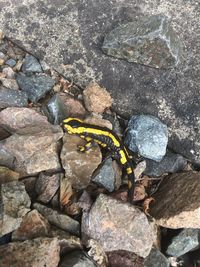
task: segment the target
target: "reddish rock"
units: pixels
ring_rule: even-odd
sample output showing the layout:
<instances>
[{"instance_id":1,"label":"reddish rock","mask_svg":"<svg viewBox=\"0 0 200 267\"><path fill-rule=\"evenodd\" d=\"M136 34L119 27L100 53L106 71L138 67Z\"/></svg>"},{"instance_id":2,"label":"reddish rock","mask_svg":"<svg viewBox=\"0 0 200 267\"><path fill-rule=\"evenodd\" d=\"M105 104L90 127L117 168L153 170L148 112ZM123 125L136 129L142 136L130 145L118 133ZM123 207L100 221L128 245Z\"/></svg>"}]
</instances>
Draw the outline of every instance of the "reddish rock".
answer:
<instances>
[{"instance_id":1,"label":"reddish rock","mask_svg":"<svg viewBox=\"0 0 200 267\"><path fill-rule=\"evenodd\" d=\"M60 251L59 243L57 238L37 238L33 240L29 240L22 242L15 242L0 246L0 266L3 267L41 267L57 267L60 259L59 253Z\"/></svg>"},{"instance_id":2,"label":"reddish rock","mask_svg":"<svg viewBox=\"0 0 200 267\"><path fill-rule=\"evenodd\" d=\"M43 203L47 203L52 199L59 187L60 182L60 178L61 174L60 173L52 174L54 175L49 175L44 173L40 173L35 185L35 190L38 195L37 200L43 202Z\"/></svg>"},{"instance_id":3,"label":"reddish rock","mask_svg":"<svg viewBox=\"0 0 200 267\"><path fill-rule=\"evenodd\" d=\"M50 230L50 226L47 220L36 210L32 210L24 216L19 228L12 233L12 240L17 241L23 241L28 239L32 239L38 237L47 236Z\"/></svg>"},{"instance_id":4,"label":"reddish rock","mask_svg":"<svg viewBox=\"0 0 200 267\"><path fill-rule=\"evenodd\" d=\"M109 197L105 195L101 194L91 208L88 214L84 214L82 222L82 232L85 239L90 238L94 239L99 242L106 252L118 250L125 250L136 254L142 257L146 257L149 253L151 249L154 239L154 234L152 228L148 222L147 218L143 212L142 212L136 207L127 203L123 203Z\"/></svg>"},{"instance_id":5,"label":"reddish rock","mask_svg":"<svg viewBox=\"0 0 200 267\"><path fill-rule=\"evenodd\" d=\"M9 182L18 180L19 178L19 173L15 172L8 168L3 166L0 166L0 184Z\"/></svg>"},{"instance_id":6,"label":"reddish rock","mask_svg":"<svg viewBox=\"0 0 200 267\"><path fill-rule=\"evenodd\" d=\"M155 201L151 204L150 209L150 214L156 219L156 223L161 226L169 228L200 228L200 212L199 214L200 206L200 173L198 172L189 171L189 172L173 174L169 176L164 179L155 195L153 195Z\"/></svg>"},{"instance_id":7,"label":"reddish rock","mask_svg":"<svg viewBox=\"0 0 200 267\"><path fill-rule=\"evenodd\" d=\"M112 103L112 99L110 95L106 90L105 88L100 87L97 83L93 82L89 84L83 92L83 96L85 104L86 107L88 111L96 113L103 113L105 109L111 107Z\"/></svg>"},{"instance_id":8,"label":"reddish rock","mask_svg":"<svg viewBox=\"0 0 200 267\"><path fill-rule=\"evenodd\" d=\"M75 135L71 135L65 134L64 138L63 139L63 147L61 153L61 158L63 167L65 170L65 176L71 183L73 187L73 188L80 189L84 188L89 184L92 174L101 162L102 158L101 152L99 147L95 146L85 153L84 153L77 151L77 146L85 144L85 141L79 137Z\"/></svg>"}]
</instances>

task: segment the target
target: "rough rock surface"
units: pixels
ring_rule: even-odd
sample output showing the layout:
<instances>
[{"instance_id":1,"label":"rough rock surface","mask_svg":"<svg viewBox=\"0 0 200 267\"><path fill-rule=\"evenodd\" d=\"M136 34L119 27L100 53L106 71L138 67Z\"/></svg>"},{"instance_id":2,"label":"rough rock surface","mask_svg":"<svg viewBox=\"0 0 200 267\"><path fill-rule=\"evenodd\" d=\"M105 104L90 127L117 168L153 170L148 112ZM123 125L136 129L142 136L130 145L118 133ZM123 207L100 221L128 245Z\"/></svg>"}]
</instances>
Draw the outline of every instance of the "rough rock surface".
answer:
<instances>
[{"instance_id":1,"label":"rough rock surface","mask_svg":"<svg viewBox=\"0 0 200 267\"><path fill-rule=\"evenodd\" d=\"M101 1L95 0L72 0L66 1L60 0L55 7L55 0L35 1L31 0L15 1L2 0L0 4L0 28L10 37L37 57L47 61L48 65L53 66L60 72L68 78L83 86L94 80L111 92L114 102L114 106L122 114L149 114L159 117L168 127L170 135L169 145L177 152L194 161L200 163L200 134L198 130L199 124L199 104L200 96L197 89L200 83L199 68L199 38L200 30L199 26L200 14L199 2L195 0L186 1L180 0L163 0L159 1L151 0L134 1L130 0ZM184 45L182 62L178 67L172 70L159 70L109 57L103 54L101 48L105 35L118 26L125 23L132 22L136 23L144 17L158 14L164 14L171 19L171 25Z\"/></svg>"},{"instance_id":2,"label":"rough rock surface","mask_svg":"<svg viewBox=\"0 0 200 267\"><path fill-rule=\"evenodd\" d=\"M168 260L157 248L153 247L150 253L144 261L144 267L169 267L170 265Z\"/></svg>"},{"instance_id":3,"label":"rough rock surface","mask_svg":"<svg viewBox=\"0 0 200 267\"><path fill-rule=\"evenodd\" d=\"M42 68L41 68L40 64L36 58L31 55L29 55L27 54L23 63L22 68L22 72L27 73L29 73L42 72Z\"/></svg>"},{"instance_id":4,"label":"rough rock surface","mask_svg":"<svg viewBox=\"0 0 200 267\"><path fill-rule=\"evenodd\" d=\"M181 45L179 41L178 37L170 25L169 18L163 15L157 15L149 17L144 16L138 23L129 22L131 23L124 24L114 29L105 37L102 49L107 54L114 57L118 58L125 59L130 62L138 63L157 68L169 68L177 65L180 61Z\"/></svg>"},{"instance_id":5,"label":"rough rock surface","mask_svg":"<svg viewBox=\"0 0 200 267\"><path fill-rule=\"evenodd\" d=\"M41 267L57 267L60 259L59 253L60 251L59 243L57 238L37 238L33 240L29 240L22 242L14 242L6 245L0 246L0 257L1 267L6 267L10 266L15 267L31 267L29 266L36 267L34 266Z\"/></svg>"},{"instance_id":6,"label":"rough rock surface","mask_svg":"<svg viewBox=\"0 0 200 267\"><path fill-rule=\"evenodd\" d=\"M93 261L88 258L86 254L82 251L74 251L64 256L59 265L59 267L92 267L96 267L96 265Z\"/></svg>"},{"instance_id":7,"label":"rough rock surface","mask_svg":"<svg viewBox=\"0 0 200 267\"><path fill-rule=\"evenodd\" d=\"M28 98L26 93L21 91L9 89L1 87L0 88L0 109L13 106L14 107L20 107L27 106L28 104Z\"/></svg>"},{"instance_id":8,"label":"rough rock surface","mask_svg":"<svg viewBox=\"0 0 200 267\"><path fill-rule=\"evenodd\" d=\"M144 267L143 263L144 261L145 260L132 252L124 251L125 250L120 250L118 251L108 252L107 254L109 263L109 267L119 267L123 266L132 267Z\"/></svg>"},{"instance_id":9,"label":"rough rock surface","mask_svg":"<svg viewBox=\"0 0 200 267\"><path fill-rule=\"evenodd\" d=\"M151 227L144 213L143 213L137 208L126 203L121 202L113 199L105 195L100 194L93 206L91 208L88 215L83 216L82 227L82 232L85 238L91 238L96 240L104 248L105 252L113 251L118 250L125 250L136 254L142 257L146 257L149 253L151 249L153 243L154 235Z\"/></svg>"},{"instance_id":10,"label":"rough rock surface","mask_svg":"<svg viewBox=\"0 0 200 267\"><path fill-rule=\"evenodd\" d=\"M79 233L79 225L78 221L75 220L68 216L69 215L58 213L57 211L47 207L38 203L36 203L33 205L35 209L36 209L51 223L62 229L76 235L80 234Z\"/></svg>"},{"instance_id":11,"label":"rough rock surface","mask_svg":"<svg viewBox=\"0 0 200 267\"><path fill-rule=\"evenodd\" d=\"M5 183L18 180L19 178L19 173L15 172L8 168L3 166L0 166L0 185L4 183Z\"/></svg>"},{"instance_id":12,"label":"rough rock surface","mask_svg":"<svg viewBox=\"0 0 200 267\"><path fill-rule=\"evenodd\" d=\"M92 174L101 162L102 156L100 150L101 149L97 146L84 153L77 151L77 147L78 145L82 145L86 142L79 137L78 136L65 134L64 138L63 139L63 147L61 153L61 158L63 167L65 170L65 176L71 183L74 188L81 189L85 187L89 184Z\"/></svg>"},{"instance_id":13,"label":"rough rock surface","mask_svg":"<svg viewBox=\"0 0 200 267\"><path fill-rule=\"evenodd\" d=\"M0 219L0 236L4 235L18 228L22 220L22 218L30 209L31 202L28 195L25 190L25 188L22 182L18 182L15 181L4 184L1 185L0 206L1 206Z\"/></svg>"},{"instance_id":14,"label":"rough rock surface","mask_svg":"<svg viewBox=\"0 0 200 267\"><path fill-rule=\"evenodd\" d=\"M200 194L199 196L200 184L199 182L200 178L200 173L191 171L186 173L174 174L165 178L161 184L158 190L153 197L155 200L150 207L150 214L155 218L158 225L169 228L200 228L200 215L199 211L200 205Z\"/></svg>"}]
</instances>

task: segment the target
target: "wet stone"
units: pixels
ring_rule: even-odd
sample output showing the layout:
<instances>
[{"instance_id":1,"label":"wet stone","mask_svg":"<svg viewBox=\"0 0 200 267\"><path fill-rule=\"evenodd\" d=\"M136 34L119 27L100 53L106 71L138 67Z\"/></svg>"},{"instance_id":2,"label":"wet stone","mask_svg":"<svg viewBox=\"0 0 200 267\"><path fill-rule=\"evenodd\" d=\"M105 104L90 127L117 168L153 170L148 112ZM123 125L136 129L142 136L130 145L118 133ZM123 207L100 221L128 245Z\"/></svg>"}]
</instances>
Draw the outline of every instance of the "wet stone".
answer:
<instances>
[{"instance_id":1,"label":"wet stone","mask_svg":"<svg viewBox=\"0 0 200 267\"><path fill-rule=\"evenodd\" d=\"M110 192L114 191L115 189L115 184L116 180L119 180L121 176L121 172L119 168L118 169L117 167L116 162L111 159L113 158L110 158L105 161L99 167L94 173L92 177L92 181L104 187ZM118 170L117 172L117 168Z\"/></svg>"},{"instance_id":2,"label":"wet stone","mask_svg":"<svg viewBox=\"0 0 200 267\"><path fill-rule=\"evenodd\" d=\"M97 265L91 260L89 258L86 253L85 253L82 251L73 251L73 252L66 254L60 262L58 267L92 267L96 267Z\"/></svg>"},{"instance_id":3,"label":"wet stone","mask_svg":"<svg viewBox=\"0 0 200 267\"><path fill-rule=\"evenodd\" d=\"M17 229L22 221L22 217L30 210L30 205L31 203L28 195L25 190L23 183L14 181L4 184L1 185L1 198L0 203L1 207L0 220L0 236L1 236L13 231L13 230Z\"/></svg>"},{"instance_id":4,"label":"wet stone","mask_svg":"<svg viewBox=\"0 0 200 267\"><path fill-rule=\"evenodd\" d=\"M161 226L174 229L181 228L200 228L200 215L199 211L200 207L200 197L199 193L200 189L200 185L199 181L200 179L200 172L187 171L189 172L173 174L163 180L157 191L152 197L156 200L150 205L150 209L149 213L156 219L156 223Z\"/></svg>"},{"instance_id":5,"label":"wet stone","mask_svg":"<svg viewBox=\"0 0 200 267\"><path fill-rule=\"evenodd\" d=\"M36 210L32 210L24 216L19 228L12 233L12 241L23 241L29 239L35 239L33 238L48 236L50 229L50 225L46 219Z\"/></svg>"},{"instance_id":6,"label":"wet stone","mask_svg":"<svg viewBox=\"0 0 200 267\"><path fill-rule=\"evenodd\" d=\"M6 267L10 266L15 267L23 267L21 266L28 267L33 266L42 267L46 266L47 267L54 267L58 266L60 258L59 254L60 250L59 244L57 238L37 238L33 240L27 240L23 242L13 242L6 245L0 246L0 251L1 267Z\"/></svg>"},{"instance_id":7,"label":"wet stone","mask_svg":"<svg viewBox=\"0 0 200 267\"><path fill-rule=\"evenodd\" d=\"M146 215L134 206L127 203L123 203L107 196L102 194L100 194L96 201L91 208L88 214L84 214L82 221L82 235L84 239L91 238L95 240L103 247L105 252L108 252L118 250L125 250L136 254L142 257L146 257L150 252L154 240L154 236L153 229L148 222Z\"/></svg>"},{"instance_id":8,"label":"wet stone","mask_svg":"<svg viewBox=\"0 0 200 267\"><path fill-rule=\"evenodd\" d=\"M49 175L42 172L36 181L35 186L35 190L38 195L37 200L38 201L40 201L44 203L48 203L53 197L56 193L59 187L60 183L60 178L61 174L57 173L58 174Z\"/></svg>"},{"instance_id":9,"label":"wet stone","mask_svg":"<svg viewBox=\"0 0 200 267\"><path fill-rule=\"evenodd\" d=\"M144 172L144 174L154 177L158 177L164 174L169 173L175 173L180 171L183 170L187 163L187 160L181 155L173 153L168 151L161 161L160 162L156 162L152 160L146 159L146 168Z\"/></svg>"},{"instance_id":10,"label":"wet stone","mask_svg":"<svg viewBox=\"0 0 200 267\"><path fill-rule=\"evenodd\" d=\"M166 251L166 254L171 255L169 256L179 257L183 255L192 250L194 250L198 248L199 246L199 242L200 230L198 229L193 229L187 228L189 229L184 229L176 236L172 239Z\"/></svg>"},{"instance_id":11,"label":"wet stone","mask_svg":"<svg viewBox=\"0 0 200 267\"><path fill-rule=\"evenodd\" d=\"M8 59L5 63L11 67L14 67L16 64L16 60L12 59Z\"/></svg>"},{"instance_id":12,"label":"wet stone","mask_svg":"<svg viewBox=\"0 0 200 267\"><path fill-rule=\"evenodd\" d=\"M27 54L24 60L22 67L22 72L25 73L35 73L39 72L38 73L42 72L42 69L40 64L36 58L34 56L30 55Z\"/></svg>"},{"instance_id":13,"label":"wet stone","mask_svg":"<svg viewBox=\"0 0 200 267\"><path fill-rule=\"evenodd\" d=\"M26 93L24 92L14 90L5 88L4 87L0 87L0 109L13 106L16 107L20 107L27 106L28 104L28 98Z\"/></svg>"},{"instance_id":14,"label":"wet stone","mask_svg":"<svg viewBox=\"0 0 200 267\"><path fill-rule=\"evenodd\" d=\"M53 87L55 83L55 82L51 77L43 75L41 76L34 75L30 76L30 77L19 74L16 76L17 82L22 91L26 92L30 101L35 102L36 102L47 94Z\"/></svg>"},{"instance_id":15,"label":"wet stone","mask_svg":"<svg viewBox=\"0 0 200 267\"><path fill-rule=\"evenodd\" d=\"M133 22L128 23L118 27L113 30L105 37L102 49L107 54L114 57L141 64L157 68L170 68L177 65L180 61L181 45L178 37L170 25L169 18L163 15L155 15L150 17L143 16L137 23Z\"/></svg>"},{"instance_id":16,"label":"wet stone","mask_svg":"<svg viewBox=\"0 0 200 267\"><path fill-rule=\"evenodd\" d=\"M157 248L153 247L149 255L145 258L144 263L144 267L170 267L169 261L168 260Z\"/></svg>"},{"instance_id":17,"label":"wet stone","mask_svg":"<svg viewBox=\"0 0 200 267\"><path fill-rule=\"evenodd\" d=\"M36 203L32 206L36 209L52 224L66 231L76 235L80 235L79 234L80 229L79 222L73 219L67 215L66 214L62 214L57 211L47 207L38 203Z\"/></svg>"},{"instance_id":18,"label":"wet stone","mask_svg":"<svg viewBox=\"0 0 200 267\"><path fill-rule=\"evenodd\" d=\"M158 162L162 160L166 152L166 148L168 140L168 135L167 126L161 122L158 118L148 115L139 115L137 116L132 116L128 123L128 127L125 138L125 142L128 148L134 152L138 152L142 156L153 160Z\"/></svg>"}]
</instances>

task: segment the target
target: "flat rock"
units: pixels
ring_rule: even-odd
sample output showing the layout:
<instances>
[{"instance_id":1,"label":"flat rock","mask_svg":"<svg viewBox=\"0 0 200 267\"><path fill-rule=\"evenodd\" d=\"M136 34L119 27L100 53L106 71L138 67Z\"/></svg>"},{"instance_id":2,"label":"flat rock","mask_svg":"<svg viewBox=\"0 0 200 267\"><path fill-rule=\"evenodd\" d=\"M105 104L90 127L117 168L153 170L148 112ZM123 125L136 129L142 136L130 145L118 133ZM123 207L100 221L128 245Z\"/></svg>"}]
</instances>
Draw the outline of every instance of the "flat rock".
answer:
<instances>
[{"instance_id":1,"label":"flat rock","mask_svg":"<svg viewBox=\"0 0 200 267\"><path fill-rule=\"evenodd\" d=\"M59 264L59 266L58 267L91 267L95 267L97 266L93 261L88 258L87 254L82 251L78 250L80 251L74 251L64 256L64 257Z\"/></svg>"},{"instance_id":2,"label":"flat rock","mask_svg":"<svg viewBox=\"0 0 200 267\"><path fill-rule=\"evenodd\" d=\"M42 2L38 0L33 2L28 0L12 1L8 6L4 0L0 5L2 11L0 15L0 28L13 40L40 59L42 59L55 68L67 78L84 87L92 80L97 82L111 93L114 100L114 108L123 115L142 114L150 114L160 118L168 127L170 135L169 145L176 152L195 162L200 163L200 133L196 130L199 126L199 108L200 96L197 89L200 83L199 68L199 41L200 28L198 27L200 18L198 5L198 1L170 0L163 1L147 0L136 1L128 0L117 0L113 2L105 0L100 1L96 0L72 0L66 1L60 0L56 7L54 0L46 0ZM171 70L159 70L113 58L103 54L101 50L104 37L116 27L129 22L137 24L145 17L159 14L164 14L171 19L171 25L184 45L183 58L178 67Z\"/></svg>"},{"instance_id":3,"label":"flat rock","mask_svg":"<svg viewBox=\"0 0 200 267\"><path fill-rule=\"evenodd\" d=\"M22 72L25 73L33 73L42 72L42 69L40 64L36 58L34 56L27 54L22 65Z\"/></svg>"},{"instance_id":4,"label":"flat rock","mask_svg":"<svg viewBox=\"0 0 200 267\"><path fill-rule=\"evenodd\" d=\"M65 170L65 176L71 183L74 188L81 189L85 188L89 183L93 172L98 166L101 163L102 157L100 149L98 146L92 148L88 151L86 153L82 153L76 150L78 145L82 145L86 142L79 137L74 135L65 134L64 138L63 139L63 145L62 149L61 154L62 165Z\"/></svg>"},{"instance_id":5,"label":"flat rock","mask_svg":"<svg viewBox=\"0 0 200 267\"><path fill-rule=\"evenodd\" d=\"M157 68L168 68L176 66L180 62L181 46L180 42L177 35L173 30L169 22L169 18L163 15L157 15L149 17L144 16L138 23L130 22L126 24L123 24L114 29L105 37L104 42L102 48L105 53L111 56L118 58L124 59L130 62L133 62Z\"/></svg>"},{"instance_id":6,"label":"flat rock","mask_svg":"<svg viewBox=\"0 0 200 267\"><path fill-rule=\"evenodd\" d=\"M25 190L25 188L22 182L18 182L15 181L4 184L1 185L1 198L0 203L1 207L0 220L0 236L2 236L18 228L21 222L22 222L22 218L30 209L31 202L28 195Z\"/></svg>"},{"instance_id":7,"label":"flat rock","mask_svg":"<svg viewBox=\"0 0 200 267\"><path fill-rule=\"evenodd\" d=\"M34 208L38 210L50 223L66 231L76 235L80 235L79 234L80 227L78 221L75 220L68 216L69 215L59 213L58 211L52 209L38 203L34 203Z\"/></svg>"},{"instance_id":8,"label":"flat rock","mask_svg":"<svg viewBox=\"0 0 200 267\"><path fill-rule=\"evenodd\" d=\"M48 235L50 230L50 225L46 219L36 210L32 210L24 216L22 221L18 229L12 232L12 240L15 241L24 241L28 239L33 239L39 237L43 237Z\"/></svg>"},{"instance_id":9,"label":"flat rock","mask_svg":"<svg viewBox=\"0 0 200 267\"><path fill-rule=\"evenodd\" d=\"M90 238L94 239L103 247L105 252L113 251L118 250L125 250L136 254L142 257L146 257L150 252L153 243L154 237L153 233L152 228L149 224L146 215L137 208L127 203L123 203L107 196L102 194L100 194L96 201L91 208L88 215L83 216L82 225L82 233L85 238Z\"/></svg>"},{"instance_id":10,"label":"flat rock","mask_svg":"<svg viewBox=\"0 0 200 267\"><path fill-rule=\"evenodd\" d=\"M156 219L156 223L161 226L169 228L200 228L200 216L199 212L200 204L200 194L199 196L200 185L199 181L200 177L200 173L190 171L185 173L173 174L170 176L165 178L161 184L158 190L153 197L156 201L150 205L150 214Z\"/></svg>"},{"instance_id":11,"label":"flat rock","mask_svg":"<svg viewBox=\"0 0 200 267\"><path fill-rule=\"evenodd\" d=\"M59 243L57 238L37 238L33 240L29 240L22 242L16 242L10 243L6 245L0 246L0 251L1 267L6 267L10 266L15 267L23 267L21 266L28 267L33 266L42 267L46 266L47 267L57 267L60 259L59 253L60 251Z\"/></svg>"},{"instance_id":12,"label":"flat rock","mask_svg":"<svg viewBox=\"0 0 200 267\"><path fill-rule=\"evenodd\" d=\"M27 106L28 104L28 98L26 93L21 91L18 91L2 87L0 87L0 109L13 106L16 107L20 107Z\"/></svg>"},{"instance_id":13,"label":"flat rock","mask_svg":"<svg viewBox=\"0 0 200 267\"><path fill-rule=\"evenodd\" d=\"M55 81L49 76L43 75L41 76L33 75L29 77L30 76L26 76L19 74L18 74L16 78L20 89L27 94L29 100L35 103L36 102L47 94L53 87L55 83Z\"/></svg>"}]
</instances>

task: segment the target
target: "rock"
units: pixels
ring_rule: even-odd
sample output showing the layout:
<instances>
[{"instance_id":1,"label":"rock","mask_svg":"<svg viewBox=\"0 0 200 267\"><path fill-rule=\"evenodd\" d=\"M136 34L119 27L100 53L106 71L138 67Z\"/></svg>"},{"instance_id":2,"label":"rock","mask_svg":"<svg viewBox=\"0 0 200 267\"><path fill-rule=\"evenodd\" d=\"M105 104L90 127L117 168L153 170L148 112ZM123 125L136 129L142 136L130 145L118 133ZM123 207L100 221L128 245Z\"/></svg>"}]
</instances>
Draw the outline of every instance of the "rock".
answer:
<instances>
[{"instance_id":1,"label":"rock","mask_svg":"<svg viewBox=\"0 0 200 267\"><path fill-rule=\"evenodd\" d=\"M30 209L30 205L31 203L29 198L25 190L23 183L14 181L4 184L1 185L1 198L0 203L1 207L0 220L0 236L4 235L18 228L22 220L22 218Z\"/></svg>"},{"instance_id":2,"label":"rock","mask_svg":"<svg viewBox=\"0 0 200 267\"><path fill-rule=\"evenodd\" d=\"M14 160L15 160L14 156L4 149L3 146L4 141L1 141L0 144L0 165L13 169L14 167Z\"/></svg>"},{"instance_id":3,"label":"rock","mask_svg":"<svg viewBox=\"0 0 200 267\"><path fill-rule=\"evenodd\" d=\"M52 174L54 175L49 175L41 172L35 184L35 190L38 195L37 200L42 202L44 203L48 203L53 197L56 193L59 187L60 183L60 178L61 174L60 173Z\"/></svg>"},{"instance_id":4,"label":"rock","mask_svg":"<svg viewBox=\"0 0 200 267\"><path fill-rule=\"evenodd\" d=\"M18 180L19 178L19 173L15 172L8 168L4 166L0 166L0 185L4 183L5 183Z\"/></svg>"},{"instance_id":5,"label":"rock","mask_svg":"<svg viewBox=\"0 0 200 267\"><path fill-rule=\"evenodd\" d=\"M26 191L31 199L31 200L35 200L37 195L36 194L35 189L35 185L37 178L38 177L33 177L35 176L31 177L30 176L26 178L21 180L25 186Z\"/></svg>"},{"instance_id":6,"label":"rock","mask_svg":"<svg viewBox=\"0 0 200 267\"><path fill-rule=\"evenodd\" d=\"M156 219L156 223L161 226L174 229L181 228L200 228L200 216L199 212L200 204L200 194L199 196L200 185L199 181L200 177L200 173L190 171L185 173L173 174L170 176L165 178L161 184L158 190L153 197L155 200L155 202L151 204L149 213Z\"/></svg>"},{"instance_id":7,"label":"rock","mask_svg":"<svg viewBox=\"0 0 200 267\"><path fill-rule=\"evenodd\" d=\"M59 244L57 238L49 239L51 238L37 238L33 240L29 240L22 242L16 242L10 243L6 245L0 246L0 250L1 266L4 267L10 266L15 267L23 267L21 266L28 267L33 266L42 267L46 266L47 267L57 267L60 259L59 254L60 249Z\"/></svg>"},{"instance_id":8,"label":"rock","mask_svg":"<svg viewBox=\"0 0 200 267\"><path fill-rule=\"evenodd\" d=\"M47 109L49 113L50 121L54 124L60 124L67 116L68 118L68 109L67 107L62 101L58 94L55 94L50 100L47 105Z\"/></svg>"},{"instance_id":9,"label":"rock","mask_svg":"<svg viewBox=\"0 0 200 267\"><path fill-rule=\"evenodd\" d=\"M36 58L34 56L27 54L24 60L22 67L22 72L27 73L35 73L40 72L38 73L42 72L42 69L40 64Z\"/></svg>"},{"instance_id":10,"label":"rock","mask_svg":"<svg viewBox=\"0 0 200 267\"><path fill-rule=\"evenodd\" d=\"M155 161L161 161L164 156L166 152L166 148L168 140L167 126L162 123L159 119L149 115L140 115L136 116L132 116L128 123L128 127L125 138L125 142L129 149L134 152L138 152L142 156Z\"/></svg>"},{"instance_id":11,"label":"rock","mask_svg":"<svg viewBox=\"0 0 200 267\"><path fill-rule=\"evenodd\" d=\"M87 251L87 253L90 257L97 265L97 266L104 267L108 266L108 261L107 256L102 247L98 242L92 239L88 240L88 241L86 245Z\"/></svg>"},{"instance_id":12,"label":"rock","mask_svg":"<svg viewBox=\"0 0 200 267\"><path fill-rule=\"evenodd\" d=\"M4 65L5 62L4 59L0 59L0 66Z\"/></svg>"},{"instance_id":13,"label":"rock","mask_svg":"<svg viewBox=\"0 0 200 267\"><path fill-rule=\"evenodd\" d=\"M142 257L146 257L149 253L151 249L154 240L152 229L144 213L143 213L137 208L127 203L123 203L107 196L102 194L100 194L96 201L91 208L88 214L83 216L82 223L82 230L83 238L90 238L94 239L103 247L105 252L113 251L118 250L125 250L136 254Z\"/></svg>"},{"instance_id":14,"label":"rock","mask_svg":"<svg viewBox=\"0 0 200 267\"><path fill-rule=\"evenodd\" d=\"M1 237L0 238L0 246L3 245L4 245L11 242L11 233L5 235Z\"/></svg>"},{"instance_id":15,"label":"rock","mask_svg":"<svg viewBox=\"0 0 200 267\"><path fill-rule=\"evenodd\" d=\"M15 73L11 67L5 67L5 69L4 67L2 71L6 76L5 77L9 79L14 79L15 77Z\"/></svg>"},{"instance_id":16,"label":"rock","mask_svg":"<svg viewBox=\"0 0 200 267\"><path fill-rule=\"evenodd\" d=\"M68 216L69 215L59 213L55 210L52 210L52 209L38 203L34 203L33 207L39 211L50 223L66 231L76 235L80 235L79 234L80 229L79 222L75 220Z\"/></svg>"},{"instance_id":17,"label":"rock","mask_svg":"<svg viewBox=\"0 0 200 267\"><path fill-rule=\"evenodd\" d=\"M94 173L92 177L92 181L104 187L110 192L114 191L115 189L115 183L116 179L118 182L121 178L121 172L120 168L118 168L116 161L113 161L112 158L109 158L105 161L104 161Z\"/></svg>"},{"instance_id":18,"label":"rock","mask_svg":"<svg viewBox=\"0 0 200 267\"><path fill-rule=\"evenodd\" d=\"M28 104L28 98L26 93L25 92L17 91L11 89L3 88L5 87L0 87L0 109L13 106L16 107L20 107L27 106Z\"/></svg>"},{"instance_id":19,"label":"rock","mask_svg":"<svg viewBox=\"0 0 200 267\"><path fill-rule=\"evenodd\" d=\"M163 15L155 15L150 17L146 16L140 19L137 23L131 22L119 26L106 35L102 48L105 53L111 56L133 62L157 68L170 68L176 66L180 62L181 52L181 45L178 37L170 25L169 18Z\"/></svg>"},{"instance_id":20,"label":"rock","mask_svg":"<svg viewBox=\"0 0 200 267\"><path fill-rule=\"evenodd\" d=\"M171 255L169 256L179 257L183 255L192 250L194 250L198 248L199 246L199 236L200 230L198 229L193 229L187 228L189 229L184 229L176 236L170 241L170 243L167 248L166 253L166 254Z\"/></svg>"},{"instance_id":21,"label":"rock","mask_svg":"<svg viewBox=\"0 0 200 267\"><path fill-rule=\"evenodd\" d=\"M4 128L0 126L0 141L4 140L5 139L10 136L10 133L4 129Z\"/></svg>"},{"instance_id":22,"label":"rock","mask_svg":"<svg viewBox=\"0 0 200 267\"><path fill-rule=\"evenodd\" d=\"M98 113L103 113L106 108L110 108L112 104L112 99L110 95L106 89L101 87L96 83L92 82L94 83L90 83L83 92L83 96L85 105L87 110L91 112Z\"/></svg>"},{"instance_id":23,"label":"rock","mask_svg":"<svg viewBox=\"0 0 200 267\"><path fill-rule=\"evenodd\" d=\"M73 252L66 254L60 262L58 267L91 267L95 267L97 266L93 261L88 258L87 254L82 251L73 251Z\"/></svg>"},{"instance_id":24,"label":"rock","mask_svg":"<svg viewBox=\"0 0 200 267\"><path fill-rule=\"evenodd\" d=\"M82 189L86 187L90 182L90 179L94 171L98 166L101 163L102 157L100 149L97 145L85 153L82 153L76 150L78 145L82 145L86 142L85 141L79 137L75 135L71 135L65 134L64 138L63 139L63 145L62 149L61 154L62 165L65 170L65 176L71 183L73 187L74 188L78 189Z\"/></svg>"},{"instance_id":25,"label":"rock","mask_svg":"<svg viewBox=\"0 0 200 267\"><path fill-rule=\"evenodd\" d=\"M16 76L17 82L22 91L26 92L28 96L29 100L35 103L36 102L45 96L53 87L55 83L55 82L51 77L43 75L41 76L33 75L30 77L19 74Z\"/></svg>"},{"instance_id":26,"label":"rock","mask_svg":"<svg viewBox=\"0 0 200 267\"><path fill-rule=\"evenodd\" d=\"M184 169L184 168L187 164L187 160L181 155L173 153L169 151L168 151L161 161L160 162L156 162L152 160L146 159L146 168L144 172L146 175L154 177L158 177L164 174L169 173L175 173L180 171Z\"/></svg>"},{"instance_id":27,"label":"rock","mask_svg":"<svg viewBox=\"0 0 200 267\"><path fill-rule=\"evenodd\" d=\"M0 59L5 59L6 57L6 55L2 52L0 50Z\"/></svg>"},{"instance_id":28,"label":"rock","mask_svg":"<svg viewBox=\"0 0 200 267\"><path fill-rule=\"evenodd\" d=\"M5 36L2 30L0 30L0 43L1 43Z\"/></svg>"},{"instance_id":29,"label":"rock","mask_svg":"<svg viewBox=\"0 0 200 267\"><path fill-rule=\"evenodd\" d=\"M33 239L39 237L43 237L48 235L50 230L50 226L47 220L36 210L32 210L24 216L19 228L12 233L12 241L23 241L29 239Z\"/></svg>"},{"instance_id":30,"label":"rock","mask_svg":"<svg viewBox=\"0 0 200 267\"><path fill-rule=\"evenodd\" d=\"M111 122L107 120L102 118L99 116L89 115L91 116L87 116L84 120L84 122L91 124L92 124L108 128L112 130L113 127Z\"/></svg>"},{"instance_id":31,"label":"rock","mask_svg":"<svg viewBox=\"0 0 200 267\"><path fill-rule=\"evenodd\" d=\"M15 60L11 58L9 59L5 62L8 66L13 67L16 65L16 60Z\"/></svg>"},{"instance_id":32,"label":"rock","mask_svg":"<svg viewBox=\"0 0 200 267\"><path fill-rule=\"evenodd\" d=\"M119 251L115 251L109 252L107 254L109 262L109 267L119 267L123 266L130 267L143 267L144 265L143 266L144 259L143 259L135 254L131 252L120 250Z\"/></svg>"},{"instance_id":33,"label":"rock","mask_svg":"<svg viewBox=\"0 0 200 267\"><path fill-rule=\"evenodd\" d=\"M0 80L3 86L9 89L16 90L20 89L19 88L19 87L15 79L0 78Z\"/></svg>"},{"instance_id":34,"label":"rock","mask_svg":"<svg viewBox=\"0 0 200 267\"><path fill-rule=\"evenodd\" d=\"M153 247L150 253L144 261L144 267L170 267L169 261L168 260L157 248Z\"/></svg>"}]
</instances>

